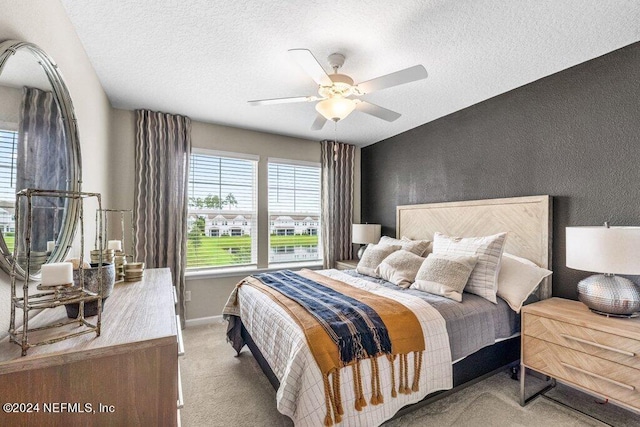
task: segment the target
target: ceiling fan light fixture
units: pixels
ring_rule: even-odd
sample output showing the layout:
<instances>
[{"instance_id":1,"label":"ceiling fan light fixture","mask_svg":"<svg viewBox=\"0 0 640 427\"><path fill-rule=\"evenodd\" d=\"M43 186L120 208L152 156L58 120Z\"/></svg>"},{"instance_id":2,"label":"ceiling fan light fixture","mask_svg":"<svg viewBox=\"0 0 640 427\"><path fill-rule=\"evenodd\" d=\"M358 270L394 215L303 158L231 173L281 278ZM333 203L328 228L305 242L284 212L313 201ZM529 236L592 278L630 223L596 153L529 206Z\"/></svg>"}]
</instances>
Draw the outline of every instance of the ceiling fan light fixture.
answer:
<instances>
[{"instance_id":1,"label":"ceiling fan light fixture","mask_svg":"<svg viewBox=\"0 0 640 427\"><path fill-rule=\"evenodd\" d=\"M318 92L321 97L326 98L341 97L345 98L351 95L354 91L354 84L353 79L346 75L342 74L331 74L330 77L332 81L332 85L328 86L319 86Z\"/></svg>"},{"instance_id":2,"label":"ceiling fan light fixture","mask_svg":"<svg viewBox=\"0 0 640 427\"><path fill-rule=\"evenodd\" d=\"M356 104L353 100L341 97L334 97L323 100L317 103L315 107L318 113L319 113L327 119L332 120L336 122L345 118L356 108Z\"/></svg>"},{"instance_id":3,"label":"ceiling fan light fixture","mask_svg":"<svg viewBox=\"0 0 640 427\"><path fill-rule=\"evenodd\" d=\"M300 102L312 102L319 101L315 107L318 113L310 129L315 130L321 130L328 119L337 122L344 119L357 107L359 112L390 122L397 120L401 114L357 98L366 94L427 78L428 74L424 66L418 65L374 78L355 85L353 79L345 74L337 73L345 61L345 55L338 53L329 54L328 61L334 73L329 75L308 49L290 49L289 52L292 57L313 80L317 84L318 96L302 96L248 101L252 105L264 105Z\"/></svg>"}]
</instances>

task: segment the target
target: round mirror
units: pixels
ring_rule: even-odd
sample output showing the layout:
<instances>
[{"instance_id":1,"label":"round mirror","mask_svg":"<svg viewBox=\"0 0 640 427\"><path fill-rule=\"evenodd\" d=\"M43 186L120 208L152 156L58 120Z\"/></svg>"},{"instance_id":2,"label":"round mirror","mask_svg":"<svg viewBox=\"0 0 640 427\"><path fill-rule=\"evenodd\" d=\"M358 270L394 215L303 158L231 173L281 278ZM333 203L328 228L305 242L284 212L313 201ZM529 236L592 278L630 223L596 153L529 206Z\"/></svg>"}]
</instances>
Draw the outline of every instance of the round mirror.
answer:
<instances>
[{"instance_id":1,"label":"round mirror","mask_svg":"<svg viewBox=\"0 0 640 427\"><path fill-rule=\"evenodd\" d=\"M30 43L15 41L0 42L0 138L0 267L10 274L16 260L15 270L19 278L38 275L42 264L48 262L58 262L64 259L73 241L78 215L79 199L63 197L63 192L80 191L81 174L79 141L74 110L69 93L55 62L39 47ZM16 193L26 188L53 191L54 196L40 197L16 197Z\"/></svg>"}]
</instances>

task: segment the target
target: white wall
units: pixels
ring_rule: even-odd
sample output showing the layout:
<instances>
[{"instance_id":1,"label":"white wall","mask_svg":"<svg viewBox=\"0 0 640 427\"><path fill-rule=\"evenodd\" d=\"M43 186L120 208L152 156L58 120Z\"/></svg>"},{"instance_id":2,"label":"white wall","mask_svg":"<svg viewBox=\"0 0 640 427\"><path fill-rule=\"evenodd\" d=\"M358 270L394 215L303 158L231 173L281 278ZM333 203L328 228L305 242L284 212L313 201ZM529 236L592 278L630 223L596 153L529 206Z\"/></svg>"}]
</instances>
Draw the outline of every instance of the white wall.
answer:
<instances>
[{"instance_id":1,"label":"white wall","mask_svg":"<svg viewBox=\"0 0 640 427\"><path fill-rule=\"evenodd\" d=\"M30 0L26 1L0 0L0 41L11 39L23 40L39 45L56 61L70 91L76 112L81 144L83 172L83 190L102 193L104 206L113 209L133 209L135 112L112 109L93 68L61 4L56 0ZM273 157L320 162L320 147L318 142L238 129L218 125L193 122L192 137L194 147L255 154L264 158ZM243 277L238 276L227 278L188 280L187 289L192 291L192 301L187 304L187 319L219 315L226 299L234 284ZM10 311L8 276L0 271L0 337L5 335L8 328ZM360 150L357 150L356 160L354 221L358 222L360 218ZM260 168L261 198L266 201L266 168ZM269 243L264 237L260 243L265 249ZM264 221L268 213L265 208L260 211ZM267 254L267 250L262 250L263 257ZM266 264L266 260L262 258L261 263Z\"/></svg>"},{"instance_id":2,"label":"white wall","mask_svg":"<svg viewBox=\"0 0 640 427\"><path fill-rule=\"evenodd\" d=\"M260 157L258 168L258 222L268 224L267 193L267 161L268 157L316 162L320 163L320 144L316 141L312 141L200 122L192 122L192 147L256 155ZM114 165L113 184L117 191L113 196L114 205L121 209L129 209L133 207L135 123L135 115L134 111L114 110L112 117L112 145L110 162ZM221 278L187 278L187 290L191 290L192 298L187 304L186 319L192 319L220 315L225 302L234 285L247 274ZM358 148L356 157L354 221L359 222L360 216L360 152ZM268 230L264 227L258 237L259 254L258 265L267 267L268 261Z\"/></svg>"},{"instance_id":3,"label":"white wall","mask_svg":"<svg viewBox=\"0 0 640 427\"><path fill-rule=\"evenodd\" d=\"M57 63L70 91L77 117L81 144L83 171L83 190L101 192L107 204L110 196L109 169L107 164L109 141L110 105L94 70L75 31L62 6L57 0L32 0L26 1L0 0L0 41L11 39L21 40L35 43L47 52ZM7 334L10 314L10 297L9 278L4 272L0 272L0 337Z\"/></svg>"},{"instance_id":4,"label":"white wall","mask_svg":"<svg viewBox=\"0 0 640 427\"><path fill-rule=\"evenodd\" d=\"M0 126L5 130L9 130L16 131L18 128L20 110L22 99L22 94L21 90L13 87L4 86L0 86Z\"/></svg>"}]
</instances>

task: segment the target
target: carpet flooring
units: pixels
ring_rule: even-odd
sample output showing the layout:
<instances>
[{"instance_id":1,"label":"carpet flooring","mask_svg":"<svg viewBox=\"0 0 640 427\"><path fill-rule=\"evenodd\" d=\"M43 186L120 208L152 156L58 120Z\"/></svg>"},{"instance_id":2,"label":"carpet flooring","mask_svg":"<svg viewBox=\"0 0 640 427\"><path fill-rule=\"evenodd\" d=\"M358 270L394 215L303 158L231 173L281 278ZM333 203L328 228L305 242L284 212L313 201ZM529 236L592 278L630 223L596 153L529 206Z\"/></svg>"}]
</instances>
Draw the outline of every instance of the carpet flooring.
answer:
<instances>
[{"instance_id":1,"label":"carpet flooring","mask_svg":"<svg viewBox=\"0 0 640 427\"><path fill-rule=\"evenodd\" d=\"M215 426L243 427L258 426L293 426L292 421L276 410L275 392L248 349L244 349L239 357L235 357L235 351L226 343L224 333L226 324L216 323L188 328L183 331L186 350L185 356L180 359L185 406L181 412L182 425L186 427ZM454 426L458 427L495 426L537 427L548 426L603 426L610 425L622 427L640 426L640 416L610 404L601 405L592 397L560 384L547 395L595 416L607 423L599 422L546 398L539 397L523 408L518 404L519 382L512 380L507 372L501 372L462 390L384 424L385 427L415 426ZM526 386L533 392L536 388L534 377Z\"/></svg>"}]
</instances>

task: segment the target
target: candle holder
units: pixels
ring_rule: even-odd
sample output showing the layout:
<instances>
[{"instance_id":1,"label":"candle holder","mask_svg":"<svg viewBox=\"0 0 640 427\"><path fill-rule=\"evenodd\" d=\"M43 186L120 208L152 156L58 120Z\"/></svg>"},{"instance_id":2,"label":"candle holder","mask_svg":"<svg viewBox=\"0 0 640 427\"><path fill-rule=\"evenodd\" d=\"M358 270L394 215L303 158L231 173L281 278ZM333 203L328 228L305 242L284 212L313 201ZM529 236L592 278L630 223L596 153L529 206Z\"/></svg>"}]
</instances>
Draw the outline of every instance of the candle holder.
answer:
<instances>
[{"instance_id":1,"label":"candle holder","mask_svg":"<svg viewBox=\"0 0 640 427\"><path fill-rule=\"evenodd\" d=\"M107 257L115 264L115 270L116 280L121 281L125 280L125 267L127 263L136 261L135 237L135 228L133 220L133 210L129 209L101 209L96 215L96 224L100 214L104 219L104 235L116 238L112 240L105 239L103 250L107 252ZM120 226L109 229L109 224L114 222ZM96 241L96 248L99 248Z\"/></svg>"},{"instance_id":2,"label":"candle holder","mask_svg":"<svg viewBox=\"0 0 640 427\"><path fill-rule=\"evenodd\" d=\"M14 261L11 272L11 315L9 331L9 341L21 346L23 357L30 347L51 344L74 337L94 332L99 336L101 329L102 302L104 286L102 275L100 277L97 289L91 291L85 287L85 270L83 266L84 238L84 200L95 197L99 209L101 209L101 194L91 193L57 190L25 189L16 193L16 230L13 256L15 260L23 260L22 264ZM78 216L80 225L80 241L79 280L75 287L72 279L70 284L65 274L58 272L58 276L37 285L37 293L29 295L29 279L34 265L31 259L33 206L33 199L39 197L58 199L75 199L81 201L72 205L78 208L67 214ZM30 311L57 307L67 304L78 304L78 314L74 319L36 328L29 328ZM96 302L97 316L95 323L91 323L85 319L85 303ZM21 297L17 292L18 269L24 269L24 280ZM96 238L102 247L102 219ZM18 310L22 310L22 326L16 327ZM31 341L28 336L35 332L41 338ZM61 328L55 333L43 332L54 328ZM100 268L104 262L101 255L97 261ZM21 212L23 203L26 204L26 213ZM19 224L24 219L27 224ZM75 324L75 328L66 327Z\"/></svg>"},{"instance_id":3,"label":"candle holder","mask_svg":"<svg viewBox=\"0 0 640 427\"><path fill-rule=\"evenodd\" d=\"M144 262L132 262L134 263L129 263L123 266L124 274L124 281L129 282L134 282L142 280L144 272L145 266Z\"/></svg>"},{"instance_id":4,"label":"candle holder","mask_svg":"<svg viewBox=\"0 0 640 427\"><path fill-rule=\"evenodd\" d=\"M126 254L122 251L116 251L114 256L115 274L118 281L123 281L125 276L124 272L124 268L127 263Z\"/></svg>"}]
</instances>

